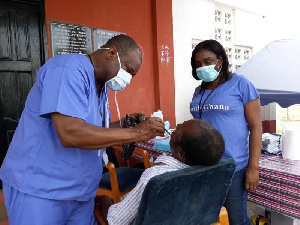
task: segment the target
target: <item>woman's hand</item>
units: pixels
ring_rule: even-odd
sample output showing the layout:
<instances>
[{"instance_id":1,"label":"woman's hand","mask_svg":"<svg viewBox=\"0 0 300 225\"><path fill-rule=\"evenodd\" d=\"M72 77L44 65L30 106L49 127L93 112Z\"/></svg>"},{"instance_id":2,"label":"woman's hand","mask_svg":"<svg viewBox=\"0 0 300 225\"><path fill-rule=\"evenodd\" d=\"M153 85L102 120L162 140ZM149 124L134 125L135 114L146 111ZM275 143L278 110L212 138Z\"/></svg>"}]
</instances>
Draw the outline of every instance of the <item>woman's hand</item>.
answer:
<instances>
[{"instance_id":1,"label":"woman's hand","mask_svg":"<svg viewBox=\"0 0 300 225\"><path fill-rule=\"evenodd\" d=\"M245 189L249 190L249 191L253 190L257 188L259 184L259 172L258 168L254 168L248 167L247 171L246 172L245 179L246 177L245 182Z\"/></svg>"}]
</instances>

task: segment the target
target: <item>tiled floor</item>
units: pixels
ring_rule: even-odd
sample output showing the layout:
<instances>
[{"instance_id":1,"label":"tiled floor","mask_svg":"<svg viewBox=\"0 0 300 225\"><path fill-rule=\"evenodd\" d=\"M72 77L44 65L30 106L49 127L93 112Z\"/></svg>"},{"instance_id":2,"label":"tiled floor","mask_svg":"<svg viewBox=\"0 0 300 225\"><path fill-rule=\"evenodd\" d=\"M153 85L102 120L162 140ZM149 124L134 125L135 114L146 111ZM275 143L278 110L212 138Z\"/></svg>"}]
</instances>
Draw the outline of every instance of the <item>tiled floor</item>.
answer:
<instances>
[{"instance_id":1,"label":"tiled floor","mask_svg":"<svg viewBox=\"0 0 300 225\"><path fill-rule=\"evenodd\" d=\"M3 195L1 189L0 192L0 225L8 225L8 223L6 211L4 204L4 200Z\"/></svg>"}]
</instances>

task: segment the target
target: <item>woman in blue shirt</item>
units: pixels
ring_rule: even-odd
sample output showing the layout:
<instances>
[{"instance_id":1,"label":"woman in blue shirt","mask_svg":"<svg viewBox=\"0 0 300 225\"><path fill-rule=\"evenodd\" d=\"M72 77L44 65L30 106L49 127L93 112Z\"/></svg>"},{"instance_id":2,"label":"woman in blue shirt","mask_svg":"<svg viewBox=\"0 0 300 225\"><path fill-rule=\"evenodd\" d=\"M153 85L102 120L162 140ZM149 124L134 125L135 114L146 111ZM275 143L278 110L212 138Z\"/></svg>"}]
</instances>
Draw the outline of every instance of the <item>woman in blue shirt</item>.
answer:
<instances>
[{"instance_id":1,"label":"woman in blue shirt","mask_svg":"<svg viewBox=\"0 0 300 225\"><path fill-rule=\"evenodd\" d=\"M202 83L195 90L190 107L191 114L196 118L208 121L223 135L225 142L225 152L222 158L234 158L237 164L237 168L233 178L231 187L227 195L226 200L224 205L228 212L231 225L242 224L250 224L247 214L247 191L255 189L259 183L259 159L261 148L262 127L261 126L261 115L259 95L252 83L242 76L230 73L228 69L229 63L223 46L218 42L214 40L207 40L198 44L193 51L191 59L192 73L193 77L197 80L202 80Z\"/></svg>"}]
</instances>

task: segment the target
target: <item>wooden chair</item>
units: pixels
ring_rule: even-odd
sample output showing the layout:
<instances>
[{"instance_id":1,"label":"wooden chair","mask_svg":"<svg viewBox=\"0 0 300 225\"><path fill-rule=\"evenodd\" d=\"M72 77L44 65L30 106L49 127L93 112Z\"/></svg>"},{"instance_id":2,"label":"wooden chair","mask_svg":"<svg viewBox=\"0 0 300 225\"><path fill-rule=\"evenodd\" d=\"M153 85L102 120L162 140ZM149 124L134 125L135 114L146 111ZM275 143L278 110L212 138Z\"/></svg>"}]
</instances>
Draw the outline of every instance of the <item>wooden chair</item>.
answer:
<instances>
[{"instance_id":1,"label":"wooden chair","mask_svg":"<svg viewBox=\"0 0 300 225\"><path fill-rule=\"evenodd\" d=\"M225 207L223 206L221 209L217 222L216 222L210 225L229 225L229 220L228 213Z\"/></svg>"},{"instance_id":2,"label":"wooden chair","mask_svg":"<svg viewBox=\"0 0 300 225\"><path fill-rule=\"evenodd\" d=\"M136 185L141 176L145 169L134 168L130 168L130 160L126 160L127 167L120 167L116 168L114 164L110 162L106 165L103 166L108 169L108 172L103 174L96 194L98 196L102 195L106 195L112 199L115 204L121 201L121 197L125 194L131 191ZM147 151L139 148L134 149L134 153L141 155L143 158L144 168L146 169L150 167L150 164ZM122 153L122 147L114 147L114 150Z\"/></svg>"}]
</instances>

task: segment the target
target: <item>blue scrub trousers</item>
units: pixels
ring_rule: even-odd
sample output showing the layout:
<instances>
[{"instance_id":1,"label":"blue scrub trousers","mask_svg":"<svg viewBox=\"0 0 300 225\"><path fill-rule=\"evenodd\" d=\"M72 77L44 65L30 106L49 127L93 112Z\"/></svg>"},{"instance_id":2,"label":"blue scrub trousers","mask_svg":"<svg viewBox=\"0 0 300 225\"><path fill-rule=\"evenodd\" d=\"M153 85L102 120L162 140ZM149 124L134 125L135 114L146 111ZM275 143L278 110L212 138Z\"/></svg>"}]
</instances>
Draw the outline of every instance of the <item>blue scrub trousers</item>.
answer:
<instances>
[{"instance_id":1,"label":"blue scrub trousers","mask_svg":"<svg viewBox=\"0 0 300 225\"><path fill-rule=\"evenodd\" d=\"M250 221L247 215L247 199L248 191L244 188L245 180L245 173L247 169L247 167L235 173L233 177L231 186L229 189L224 205L228 212L230 225L250 225Z\"/></svg>"},{"instance_id":2,"label":"blue scrub trousers","mask_svg":"<svg viewBox=\"0 0 300 225\"><path fill-rule=\"evenodd\" d=\"M97 225L97 223L93 213L94 207L94 199L85 202L70 200L54 200L42 198L37 197L20 192L19 191L4 183L3 184L3 191L5 203L7 210L10 225Z\"/></svg>"}]
</instances>

